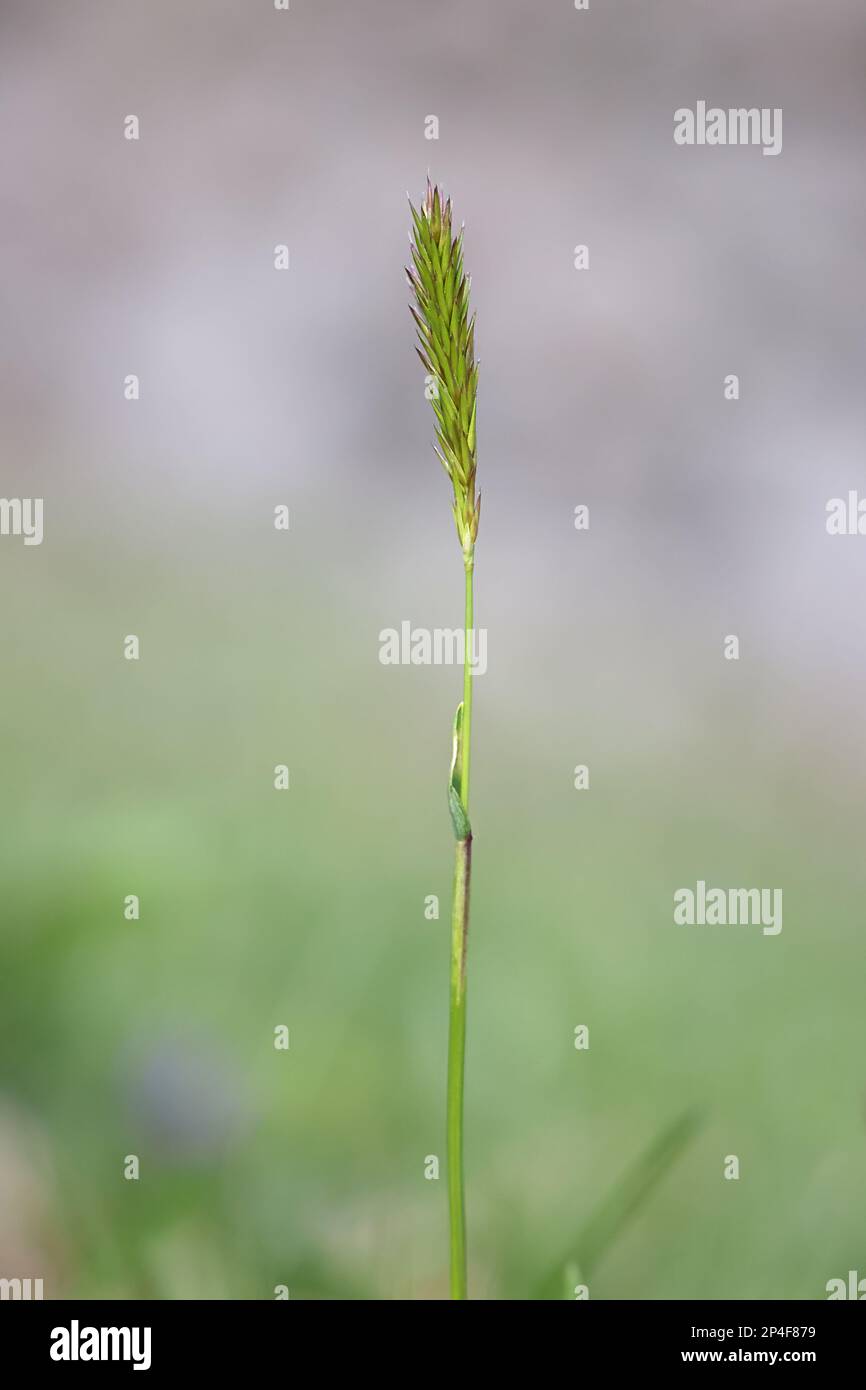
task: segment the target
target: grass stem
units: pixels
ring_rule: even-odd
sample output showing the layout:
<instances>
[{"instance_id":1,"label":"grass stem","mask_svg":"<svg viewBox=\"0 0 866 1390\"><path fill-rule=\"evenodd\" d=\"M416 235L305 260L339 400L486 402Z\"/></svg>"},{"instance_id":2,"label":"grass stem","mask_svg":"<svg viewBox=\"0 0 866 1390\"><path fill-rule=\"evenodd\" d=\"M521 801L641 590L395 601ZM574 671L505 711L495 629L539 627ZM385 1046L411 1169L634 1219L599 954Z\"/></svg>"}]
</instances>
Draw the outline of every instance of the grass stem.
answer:
<instances>
[{"instance_id":1,"label":"grass stem","mask_svg":"<svg viewBox=\"0 0 866 1390\"><path fill-rule=\"evenodd\" d=\"M468 1295L463 1160L464 1069L466 1024L466 971L470 902L472 839L471 833L456 842L452 914L447 1103L447 1164L450 1242L450 1288L452 1300L466 1300ZM464 689L460 749L460 800L468 819L472 692L471 657L472 647L474 558L470 552L465 558L465 612Z\"/></svg>"}]
</instances>

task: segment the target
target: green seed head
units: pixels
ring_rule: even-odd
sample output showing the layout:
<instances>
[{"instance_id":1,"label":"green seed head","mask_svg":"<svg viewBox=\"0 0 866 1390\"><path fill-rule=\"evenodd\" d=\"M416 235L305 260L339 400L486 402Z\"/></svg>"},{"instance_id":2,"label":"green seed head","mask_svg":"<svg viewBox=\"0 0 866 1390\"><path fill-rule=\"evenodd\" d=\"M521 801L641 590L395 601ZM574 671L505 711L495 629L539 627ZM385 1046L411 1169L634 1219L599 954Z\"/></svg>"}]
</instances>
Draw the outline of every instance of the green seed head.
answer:
<instances>
[{"instance_id":1,"label":"green seed head","mask_svg":"<svg viewBox=\"0 0 866 1390\"><path fill-rule=\"evenodd\" d=\"M477 369L474 354L474 316L469 313L469 279L464 275L462 257L463 231L452 233L452 206L428 180L427 189L419 211L409 202L415 231L411 249L413 266L406 271L416 302L410 308L418 333L417 352L432 382L432 402L436 418L437 454L454 487L453 511L458 535L467 563L472 561L480 514L480 495L476 497L476 425Z\"/></svg>"}]
</instances>

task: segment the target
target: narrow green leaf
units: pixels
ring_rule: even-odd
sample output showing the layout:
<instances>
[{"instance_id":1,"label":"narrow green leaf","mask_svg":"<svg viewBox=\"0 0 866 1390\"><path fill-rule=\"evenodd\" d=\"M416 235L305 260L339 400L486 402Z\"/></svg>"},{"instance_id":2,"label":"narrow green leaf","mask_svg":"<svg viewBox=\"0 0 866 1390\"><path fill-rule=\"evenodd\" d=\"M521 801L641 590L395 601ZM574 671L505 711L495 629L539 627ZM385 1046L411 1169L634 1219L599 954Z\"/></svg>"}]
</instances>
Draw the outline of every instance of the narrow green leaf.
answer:
<instances>
[{"instance_id":1,"label":"narrow green leaf","mask_svg":"<svg viewBox=\"0 0 866 1390\"><path fill-rule=\"evenodd\" d=\"M459 796L453 787L449 787L449 807L455 839L460 842L467 840L471 835L471 827L469 819L464 809Z\"/></svg>"},{"instance_id":2,"label":"narrow green leaf","mask_svg":"<svg viewBox=\"0 0 866 1390\"><path fill-rule=\"evenodd\" d=\"M452 751L449 778L448 793L449 809L456 840L463 841L471 837L471 826L461 799L462 759L462 737L463 701L456 708L452 729Z\"/></svg>"},{"instance_id":3,"label":"narrow green leaf","mask_svg":"<svg viewBox=\"0 0 866 1390\"><path fill-rule=\"evenodd\" d=\"M683 1113L663 1130L609 1193L535 1290L532 1297L536 1299L557 1299L561 1297L563 1271L570 1262L576 1261L586 1276L590 1275L633 1216L638 1212L658 1185L682 1155L700 1127L702 1116L694 1109Z\"/></svg>"}]
</instances>

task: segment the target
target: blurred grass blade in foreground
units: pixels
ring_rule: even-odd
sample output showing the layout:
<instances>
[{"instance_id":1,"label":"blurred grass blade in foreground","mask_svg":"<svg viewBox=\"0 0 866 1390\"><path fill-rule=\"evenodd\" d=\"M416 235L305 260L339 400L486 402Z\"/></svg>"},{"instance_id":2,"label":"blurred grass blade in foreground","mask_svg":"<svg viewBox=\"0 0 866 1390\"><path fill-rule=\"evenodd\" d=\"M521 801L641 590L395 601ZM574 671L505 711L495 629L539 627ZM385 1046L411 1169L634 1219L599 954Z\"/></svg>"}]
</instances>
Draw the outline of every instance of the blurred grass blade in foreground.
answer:
<instances>
[{"instance_id":1,"label":"blurred grass blade in foreground","mask_svg":"<svg viewBox=\"0 0 866 1390\"><path fill-rule=\"evenodd\" d=\"M699 1129L702 1117L699 1111L693 1109L685 1112L663 1130L635 1163L630 1167L589 1219L568 1248L533 1292L532 1298L546 1300L573 1299L574 1282L566 1272L578 1269L584 1278L589 1277L610 1247L682 1155ZM569 1286L563 1295L564 1280Z\"/></svg>"}]
</instances>

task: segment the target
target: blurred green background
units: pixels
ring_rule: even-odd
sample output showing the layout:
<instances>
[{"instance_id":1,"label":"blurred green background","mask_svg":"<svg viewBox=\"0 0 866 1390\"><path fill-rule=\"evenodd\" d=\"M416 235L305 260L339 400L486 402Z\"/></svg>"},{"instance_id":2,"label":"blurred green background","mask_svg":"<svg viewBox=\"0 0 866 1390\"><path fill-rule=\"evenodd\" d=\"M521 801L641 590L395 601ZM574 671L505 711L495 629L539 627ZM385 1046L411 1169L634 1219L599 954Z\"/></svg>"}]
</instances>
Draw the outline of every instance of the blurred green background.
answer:
<instances>
[{"instance_id":1,"label":"blurred green background","mask_svg":"<svg viewBox=\"0 0 866 1390\"><path fill-rule=\"evenodd\" d=\"M257 1298L439 1298L447 1295L445 1182L424 1179L425 1157L443 1157L451 839L445 792L457 671L379 665L381 629L459 623L463 576L405 304L406 187L418 197L429 165L465 219L480 352L478 622L488 629L489 671L477 680L473 760L474 869L466 1109L471 1295L517 1300L585 1271L593 1298L813 1298L866 1261L863 784L865 542L825 534L825 500L864 485L862 178L864 13L855 0L786 4L561 6L293 3L288 14L226 0L38 6L4 5L4 215L3 495L45 497L44 545L0 538L3 826L0 848L0 1277L44 1277L46 1297ZM785 107L784 154L675 148L671 114L694 99ZM673 891L696 883L783 889L784 930L673 926ZM622 1228L599 1249L599 1207L660 1133L695 1109L701 1121ZM126 113L141 115L140 144L121 138ZM591 271L573 271L573 245L590 244ZM741 400L723 400L726 373L742 374ZM286 242L293 269L273 271L273 245ZM741 661L722 660L725 634L740 635ZM141 400L122 399L126 373L141 375ZM289 533L272 528L277 503L292 507ZM576 504L591 506L591 530L574 532ZM122 659L126 634L140 636L140 662ZM442 121L438 145L423 139L428 112ZM290 791L272 789L277 763L290 766ZM140 895L141 920L124 920L126 895ZM589 765L590 790L573 789L575 765ZM576 1025L590 1027L589 1051L574 1050Z\"/></svg>"},{"instance_id":2,"label":"blurred green background","mask_svg":"<svg viewBox=\"0 0 866 1390\"><path fill-rule=\"evenodd\" d=\"M177 571L127 555L101 565L34 578L33 552L19 552L18 605L6 614L4 915L1 975L3 1265L45 1277L50 1295L261 1298L287 1283L293 1297L430 1298L446 1293L445 1183L424 1180L424 1159L442 1146L451 842L443 791L455 671L378 667L373 646L323 594L296 602L309 540L273 533L235 582L202 554ZM679 737L651 761L632 732L596 733L589 792L579 792L531 705L486 700L489 676L478 679L474 903L471 946L467 1172L474 1296L524 1298L543 1279L616 1180L670 1119L694 1104L703 1112L697 1136L591 1274L592 1298L820 1297L827 1278L859 1266L865 1222L861 946L857 907L865 888L854 795L839 772L828 795L792 747L741 706L731 728ZM785 922L778 938L750 928L673 927L672 890L701 876L711 883L784 886ZM285 760L293 771L288 793L272 790L272 765ZM141 662L122 660L125 632L142 636ZM742 1164L738 1183L723 1180L723 1160L733 1152ZM140 894L141 920L124 920L125 895ZM290 1027L290 1051L273 1049L275 1025ZM125 1155L140 1157L140 1181L123 1179ZM574 1051L576 1024L590 1026L590 1050ZM455 546L449 588L459 602L460 562ZM429 893L441 898L440 921L424 919ZM492 583L479 553L479 605ZM211 540L227 556L230 536Z\"/></svg>"}]
</instances>

